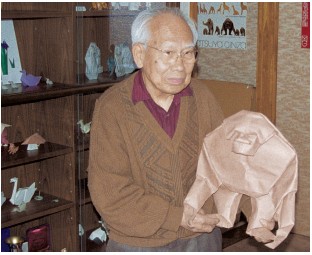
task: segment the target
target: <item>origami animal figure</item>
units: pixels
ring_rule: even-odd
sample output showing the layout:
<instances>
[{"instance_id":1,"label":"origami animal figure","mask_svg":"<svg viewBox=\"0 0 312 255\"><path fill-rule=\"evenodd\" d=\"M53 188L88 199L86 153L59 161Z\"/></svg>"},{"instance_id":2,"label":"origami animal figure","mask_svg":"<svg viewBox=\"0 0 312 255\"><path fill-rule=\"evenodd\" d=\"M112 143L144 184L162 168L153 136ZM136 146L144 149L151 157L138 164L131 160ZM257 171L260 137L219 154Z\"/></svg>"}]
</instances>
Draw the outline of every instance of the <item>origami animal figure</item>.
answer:
<instances>
[{"instance_id":1,"label":"origami animal figure","mask_svg":"<svg viewBox=\"0 0 312 255\"><path fill-rule=\"evenodd\" d=\"M23 145L27 145L27 150L36 150L38 149L40 144L44 144L46 141L42 136L37 133L34 133L34 134L25 139L25 141L21 144Z\"/></svg>"},{"instance_id":2,"label":"origami animal figure","mask_svg":"<svg viewBox=\"0 0 312 255\"><path fill-rule=\"evenodd\" d=\"M253 236L256 228L262 227L263 220L279 222L274 242L264 244L270 248L274 249L287 237L294 225L295 211L295 194L297 190L298 174L298 161L296 152L292 146L275 126L263 115L259 113L246 111L241 111L224 120L223 124L205 137L198 163L196 179L184 201L186 206L190 206L193 210L188 220L192 220L208 198L212 195L220 218L218 226L228 228L233 227L240 200L243 194L249 196L251 200L252 210L246 233Z\"/></svg>"},{"instance_id":3,"label":"origami animal figure","mask_svg":"<svg viewBox=\"0 0 312 255\"><path fill-rule=\"evenodd\" d=\"M21 188L17 189L18 178L14 177L12 178L11 178L10 182L15 184L14 185L12 195L10 199L10 201L13 205L17 205L20 206L20 205L28 203L30 201L36 190L35 186L35 182L30 186L29 187Z\"/></svg>"},{"instance_id":4,"label":"origami animal figure","mask_svg":"<svg viewBox=\"0 0 312 255\"><path fill-rule=\"evenodd\" d=\"M23 86L35 86L39 84L41 77L42 76L35 76L31 74L27 74L25 70L20 71L22 72L21 81Z\"/></svg>"},{"instance_id":5,"label":"origami animal figure","mask_svg":"<svg viewBox=\"0 0 312 255\"><path fill-rule=\"evenodd\" d=\"M89 133L91 128L91 122L84 124L84 123L82 119L77 122L77 123L80 127L81 132L85 134Z\"/></svg>"}]
</instances>

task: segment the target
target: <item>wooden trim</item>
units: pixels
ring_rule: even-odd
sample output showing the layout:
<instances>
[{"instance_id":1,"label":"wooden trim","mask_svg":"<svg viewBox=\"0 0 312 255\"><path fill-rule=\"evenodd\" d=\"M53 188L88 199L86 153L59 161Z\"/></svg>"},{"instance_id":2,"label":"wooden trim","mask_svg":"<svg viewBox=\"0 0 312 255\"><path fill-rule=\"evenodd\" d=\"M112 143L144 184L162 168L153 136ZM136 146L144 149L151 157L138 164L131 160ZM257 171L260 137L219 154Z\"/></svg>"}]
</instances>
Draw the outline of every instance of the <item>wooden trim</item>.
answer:
<instances>
[{"instance_id":1,"label":"wooden trim","mask_svg":"<svg viewBox=\"0 0 312 255\"><path fill-rule=\"evenodd\" d=\"M189 13L191 19L196 23L197 23L198 7L198 6L197 2L191 2L190 5L190 15Z\"/></svg>"},{"instance_id":2,"label":"wooden trim","mask_svg":"<svg viewBox=\"0 0 312 255\"><path fill-rule=\"evenodd\" d=\"M266 115L274 124L276 120L276 105L277 83L277 65L278 43L279 8L279 3L273 2L263 2L258 4L258 26L257 57L256 89L256 110Z\"/></svg>"}]
</instances>

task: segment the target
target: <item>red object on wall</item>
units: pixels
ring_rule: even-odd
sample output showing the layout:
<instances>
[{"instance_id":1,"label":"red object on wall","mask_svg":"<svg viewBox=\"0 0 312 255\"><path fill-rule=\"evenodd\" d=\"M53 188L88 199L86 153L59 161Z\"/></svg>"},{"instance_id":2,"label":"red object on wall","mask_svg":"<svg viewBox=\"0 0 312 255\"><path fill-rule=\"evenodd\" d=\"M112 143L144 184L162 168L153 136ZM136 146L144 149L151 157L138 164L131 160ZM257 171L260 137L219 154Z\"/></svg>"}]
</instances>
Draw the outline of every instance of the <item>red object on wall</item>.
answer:
<instances>
[{"instance_id":1,"label":"red object on wall","mask_svg":"<svg viewBox=\"0 0 312 255\"><path fill-rule=\"evenodd\" d=\"M303 3L302 4L302 18L301 35L301 48L310 48L310 2L305 2Z\"/></svg>"}]
</instances>

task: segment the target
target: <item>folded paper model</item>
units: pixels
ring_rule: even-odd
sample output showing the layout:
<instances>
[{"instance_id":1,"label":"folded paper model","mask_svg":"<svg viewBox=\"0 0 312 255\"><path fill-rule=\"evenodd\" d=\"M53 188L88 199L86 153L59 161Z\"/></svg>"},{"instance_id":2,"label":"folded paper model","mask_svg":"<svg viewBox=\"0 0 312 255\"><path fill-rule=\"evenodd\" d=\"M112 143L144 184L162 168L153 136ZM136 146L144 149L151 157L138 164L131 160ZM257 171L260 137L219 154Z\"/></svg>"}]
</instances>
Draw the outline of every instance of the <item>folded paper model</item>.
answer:
<instances>
[{"instance_id":1,"label":"folded paper model","mask_svg":"<svg viewBox=\"0 0 312 255\"><path fill-rule=\"evenodd\" d=\"M189 216L190 222L209 197L213 196L220 219L218 226L228 228L233 226L240 200L243 194L251 198L252 211L248 223L246 233L252 236L254 229L262 227L261 223L263 219L268 221L273 220L278 223L275 240L264 245L272 249L276 248L289 234L294 225L295 219L295 194L297 190L298 176L298 161L296 152L292 146L275 126L262 114L243 110L225 119L221 126L205 136L202 149L199 158L196 178L184 202L186 206L191 206L192 212Z\"/></svg>"}]
</instances>

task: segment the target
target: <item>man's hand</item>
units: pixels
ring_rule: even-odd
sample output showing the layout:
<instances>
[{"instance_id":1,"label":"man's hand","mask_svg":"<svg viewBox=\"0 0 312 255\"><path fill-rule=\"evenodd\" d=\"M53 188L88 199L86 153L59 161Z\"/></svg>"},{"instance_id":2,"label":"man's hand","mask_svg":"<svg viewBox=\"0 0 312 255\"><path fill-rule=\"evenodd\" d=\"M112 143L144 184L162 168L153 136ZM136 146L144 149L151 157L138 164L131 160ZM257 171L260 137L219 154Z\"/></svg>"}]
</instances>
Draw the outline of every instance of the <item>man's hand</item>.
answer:
<instances>
[{"instance_id":1,"label":"man's hand","mask_svg":"<svg viewBox=\"0 0 312 255\"><path fill-rule=\"evenodd\" d=\"M274 228L275 224L274 220L270 221L269 221L262 219L260 221L263 227L257 228L252 230L252 234L257 241L263 243L267 243L272 242L275 238L276 236L270 231Z\"/></svg>"},{"instance_id":2,"label":"man's hand","mask_svg":"<svg viewBox=\"0 0 312 255\"><path fill-rule=\"evenodd\" d=\"M181 226L194 232L205 232L209 233L215 228L216 224L220 221L218 215L216 214L204 214L204 210L200 210L197 214L194 215L193 210L194 210L191 206L185 205L182 219Z\"/></svg>"}]
</instances>

